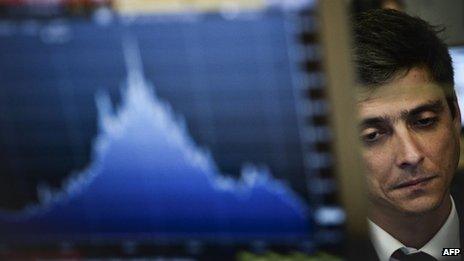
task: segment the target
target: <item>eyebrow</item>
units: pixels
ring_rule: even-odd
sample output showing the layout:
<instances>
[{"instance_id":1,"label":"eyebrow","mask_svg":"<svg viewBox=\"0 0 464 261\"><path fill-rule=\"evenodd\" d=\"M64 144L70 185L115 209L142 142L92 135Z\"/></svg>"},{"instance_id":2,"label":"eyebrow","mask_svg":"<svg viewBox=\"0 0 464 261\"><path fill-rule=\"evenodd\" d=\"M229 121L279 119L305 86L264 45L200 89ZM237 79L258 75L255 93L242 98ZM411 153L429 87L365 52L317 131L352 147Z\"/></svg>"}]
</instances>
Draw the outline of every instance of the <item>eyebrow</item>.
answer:
<instances>
[{"instance_id":1,"label":"eyebrow","mask_svg":"<svg viewBox=\"0 0 464 261\"><path fill-rule=\"evenodd\" d=\"M440 100L434 100L418 106L410 110L405 110L400 112L401 118L405 119L412 116L416 116L421 113L426 111L430 111L436 113L441 112L444 108L443 102ZM365 128L369 126L373 126L388 123L394 121L390 116L384 115L382 116L374 117L363 119L359 124L359 128Z\"/></svg>"},{"instance_id":2,"label":"eyebrow","mask_svg":"<svg viewBox=\"0 0 464 261\"><path fill-rule=\"evenodd\" d=\"M409 111L405 111L401 113L402 117L405 118L410 115L412 115L414 116L419 114L425 111L429 111L437 113L442 111L444 107L443 102L440 100L434 100L436 101L431 101L423 105L421 105Z\"/></svg>"}]
</instances>

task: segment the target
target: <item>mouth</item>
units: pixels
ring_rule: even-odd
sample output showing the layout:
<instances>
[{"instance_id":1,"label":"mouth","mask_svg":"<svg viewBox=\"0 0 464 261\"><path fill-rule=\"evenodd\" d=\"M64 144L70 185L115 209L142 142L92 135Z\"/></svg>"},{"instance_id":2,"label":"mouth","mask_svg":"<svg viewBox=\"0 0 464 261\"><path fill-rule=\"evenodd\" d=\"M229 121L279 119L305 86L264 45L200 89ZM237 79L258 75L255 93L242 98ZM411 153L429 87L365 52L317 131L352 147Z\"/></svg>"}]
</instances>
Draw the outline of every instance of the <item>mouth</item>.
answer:
<instances>
[{"instance_id":1,"label":"mouth","mask_svg":"<svg viewBox=\"0 0 464 261\"><path fill-rule=\"evenodd\" d=\"M425 177L421 178L417 178L404 182L401 183L395 186L394 189L410 188L419 187L427 184L432 180L436 178L437 177L436 175L434 176Z\"/></svg>"}]
</instances>

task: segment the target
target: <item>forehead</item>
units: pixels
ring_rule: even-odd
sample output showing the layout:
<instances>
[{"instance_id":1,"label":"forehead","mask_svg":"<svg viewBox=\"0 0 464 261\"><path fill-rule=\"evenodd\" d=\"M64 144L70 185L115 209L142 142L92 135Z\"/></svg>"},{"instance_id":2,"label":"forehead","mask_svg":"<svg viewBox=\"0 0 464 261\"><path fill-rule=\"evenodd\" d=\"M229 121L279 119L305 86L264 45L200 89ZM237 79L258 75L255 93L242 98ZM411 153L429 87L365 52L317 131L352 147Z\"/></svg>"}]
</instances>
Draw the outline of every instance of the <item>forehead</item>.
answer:
<instances>
[{"instance_id":1,"label":"forehead","mask_svg":"<svg viewBox=\"0 0 464 261\"><path fill-rule=\"evenodd\" d=\"M394 80L387 84L381 86L375 87L375 89L366 91L359 87L357 101L358 113L360 118L374 117L383 115L394 116L399 114L403 111L411 109L433 100L446 99L443 90L437 85L432 83L428 73L426 70L418 68L412 68L407 74L400 78Z\"/></svg>"}]
</instances>

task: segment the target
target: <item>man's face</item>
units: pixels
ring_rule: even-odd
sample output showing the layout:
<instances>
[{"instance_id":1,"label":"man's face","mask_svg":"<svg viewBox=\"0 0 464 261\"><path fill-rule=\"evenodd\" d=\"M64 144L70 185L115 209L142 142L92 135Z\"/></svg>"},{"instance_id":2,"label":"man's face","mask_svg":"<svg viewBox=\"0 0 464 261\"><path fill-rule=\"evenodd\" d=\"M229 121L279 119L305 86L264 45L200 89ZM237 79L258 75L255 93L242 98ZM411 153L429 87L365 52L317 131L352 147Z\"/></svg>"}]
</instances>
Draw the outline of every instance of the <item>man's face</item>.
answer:
<instances>
[{"instance_id":1,"label":"man's face","mask_svg":"<svg viewBox=\"0 0 464 261\"><path fill-rule=\"evenodd\" d=\"M459 108L456 116L452 118L443 90L431 82L426 69L414 68L403 77L394 80L390 83L370 91L361 91L358 100L358 105L360 125L360 135L362 143L362 154L367 170L367 181L370 200L374 208L386 210L408 215L414 215L428 212L439 207L449 192L449 188L459 157L459 147L460 123Z\"/></svg>"}]
</instances>

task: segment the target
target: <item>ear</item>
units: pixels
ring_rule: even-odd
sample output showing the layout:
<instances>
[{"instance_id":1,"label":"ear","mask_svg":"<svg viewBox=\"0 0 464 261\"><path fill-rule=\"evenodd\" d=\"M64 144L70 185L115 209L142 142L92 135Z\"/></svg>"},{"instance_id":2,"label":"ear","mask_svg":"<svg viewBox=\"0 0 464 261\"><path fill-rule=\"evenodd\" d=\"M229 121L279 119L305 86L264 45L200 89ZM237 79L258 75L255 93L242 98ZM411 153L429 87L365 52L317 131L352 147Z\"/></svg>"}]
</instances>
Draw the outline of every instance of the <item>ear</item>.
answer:
<instances>
[{"instance_id":1,"label":"ear","mask_svg":"<svg viewBox=\"0 0 464 261\"><path fill-rule=\"evenodd\" d=\"M453 101L453 105L455 109L455 116L453 120L454 127L457 135L460 136L461 134L462 127L461 122L461 114L458 102L457 101Z\"/></svg>"}]
</instances>

